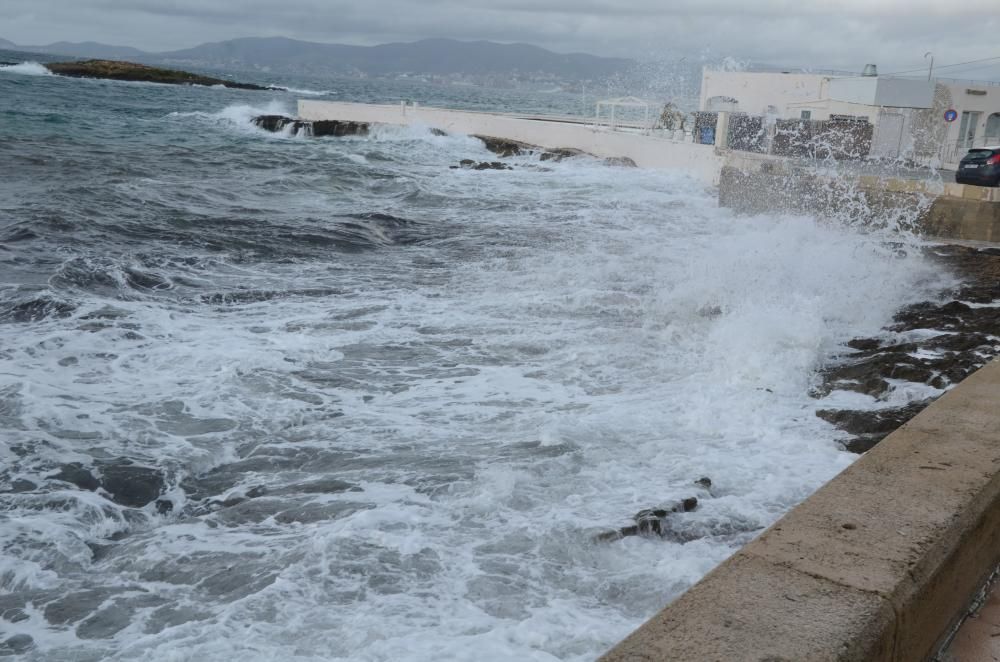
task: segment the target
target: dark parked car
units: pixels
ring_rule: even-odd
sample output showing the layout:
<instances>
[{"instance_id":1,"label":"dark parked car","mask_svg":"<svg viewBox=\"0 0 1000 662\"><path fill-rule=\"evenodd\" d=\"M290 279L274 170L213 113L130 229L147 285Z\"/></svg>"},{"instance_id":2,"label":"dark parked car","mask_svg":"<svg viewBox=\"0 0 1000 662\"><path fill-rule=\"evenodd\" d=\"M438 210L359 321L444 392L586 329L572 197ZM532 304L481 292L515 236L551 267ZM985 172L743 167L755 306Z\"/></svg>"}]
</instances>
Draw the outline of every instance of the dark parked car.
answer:
<instances>
[{"instance_id":1,"label":"dark parked car","mask_svg":"<svg viewBox=\"0 0 1000 662\"><path fill-rule=\"evenodd\" d=\"M1000 146L971 149L961 160L954 180L959 183L986 186L1000 186Z\"/></svg>"}]
</instances>

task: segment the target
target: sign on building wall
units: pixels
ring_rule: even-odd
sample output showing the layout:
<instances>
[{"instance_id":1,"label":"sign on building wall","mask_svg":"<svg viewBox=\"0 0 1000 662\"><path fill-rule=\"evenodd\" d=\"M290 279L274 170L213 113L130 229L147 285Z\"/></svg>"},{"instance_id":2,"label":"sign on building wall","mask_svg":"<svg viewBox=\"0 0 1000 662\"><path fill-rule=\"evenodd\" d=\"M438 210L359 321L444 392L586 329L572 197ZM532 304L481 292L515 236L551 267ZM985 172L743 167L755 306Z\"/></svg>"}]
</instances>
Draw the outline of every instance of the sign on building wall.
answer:
<instances>
[{"instance_id":1,"label":"sign on building wall","mask_svg":"<svg viewBox=\"0 0 1000 662\"><path fill-rule=\"evenodd\" d=\"M957 119L958 115L957 111L953 109L948 109L944 114L944 118L946 122L953 122Z\"/></svg>"}]
</instances>

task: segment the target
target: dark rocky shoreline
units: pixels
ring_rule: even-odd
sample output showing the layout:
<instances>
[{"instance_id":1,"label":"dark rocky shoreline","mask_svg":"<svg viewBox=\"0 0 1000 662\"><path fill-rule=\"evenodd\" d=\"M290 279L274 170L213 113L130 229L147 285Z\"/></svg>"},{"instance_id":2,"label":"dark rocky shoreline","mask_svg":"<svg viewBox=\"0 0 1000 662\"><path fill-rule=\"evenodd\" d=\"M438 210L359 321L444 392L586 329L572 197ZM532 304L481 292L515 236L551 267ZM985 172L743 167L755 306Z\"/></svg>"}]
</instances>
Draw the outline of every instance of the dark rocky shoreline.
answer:
<instances>
[{"instance_id":1,"label":"dark rocky shoreline","mask_svg":"<svg viewBox=\"0 0 1000 662\"><path fill-rule=\"evenodd\" d=\"M175 70L160 68L131 62L93 59L82 61L47 63L43 65L54 74L68 77L105 79L138 82L148 82L179 85L224 86L228 88L248 90L272 90L276 88L222 79Z\"/></svg>"},{"instance_id":2,"label":"dark rocky shoreline","mask_svg":"<svg viewBox=\"0 0 1000 662\"><path fill-rule=\"evenodd\" d=\"M956 384L1000 353L1000 248L979 248L956 245L938 245L925 249L931 259L958 276L962 282L951 291L943 292L939 301L918 303L901 310L884 330L894 333L922 330L929 331L923 338L904 342L893 342L883 338L855 338L847 344L847 351L833 364L820 372L821 381L812 394L821 398L836 390L847 390L867 394L879 400L886 399L893 387L892 381L924 384L943 391ZM857 453L865 452L921 411L936 398L932 397L901 406L871 410L819 409L816 415L851 435L843 442L847 450Z\"/></svg>"}]
</instances>

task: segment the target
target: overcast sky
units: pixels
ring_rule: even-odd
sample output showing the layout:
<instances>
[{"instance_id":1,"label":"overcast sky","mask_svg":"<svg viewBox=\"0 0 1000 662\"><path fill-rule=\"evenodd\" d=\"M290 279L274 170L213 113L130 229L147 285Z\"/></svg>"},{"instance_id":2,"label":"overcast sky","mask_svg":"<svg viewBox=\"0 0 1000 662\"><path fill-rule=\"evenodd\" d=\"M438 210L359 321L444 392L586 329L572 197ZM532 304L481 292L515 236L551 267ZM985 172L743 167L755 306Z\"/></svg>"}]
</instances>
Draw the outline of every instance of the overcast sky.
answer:
<instances>
[{"instance_id":1,"label":"overcast sky","mask_svg":"<svg viewBox=\"0 0 1000 662\"><path fill-rule=\"evenodd\" d=\"M93 41L157 51L189 47L205 42L248 36L284 36L306 40L368 45L433 37L532 43L558 51L580 51L645 59L686 56L718 59L724 56L783 65L855 70L872 61L884 72L924 67L924 52L933 51L938 66L1000 56L1000 0L348 0L1 0L0 37L22 44L35 45L59 41ZM994 77L1000 69L996 61L941 70L941 74L971 78Z\"/></svg>"}]
</instances>

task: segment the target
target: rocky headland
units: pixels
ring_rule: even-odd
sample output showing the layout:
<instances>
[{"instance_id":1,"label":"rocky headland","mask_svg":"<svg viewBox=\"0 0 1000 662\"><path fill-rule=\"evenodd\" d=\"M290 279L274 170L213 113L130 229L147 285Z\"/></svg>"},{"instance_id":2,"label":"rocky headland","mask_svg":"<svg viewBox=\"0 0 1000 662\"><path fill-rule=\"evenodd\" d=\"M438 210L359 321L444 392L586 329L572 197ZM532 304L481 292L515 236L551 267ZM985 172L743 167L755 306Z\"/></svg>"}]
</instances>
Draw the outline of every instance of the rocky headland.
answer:
<instances>
[{"instance_id":1,"label":"rocky headland","mask_svg":"<svg viewBox=\"0 0 1000 662\"><path fill-rule=\"evenodd\" d=\"M269 90L274 88L222 79L176 70L160 68L131 62L97 59L80 61L48 63L43 65L54 74L78 78L89 78L182 85L223 86L228 88L248 90Z\"/></svg>"}]
</instances>

